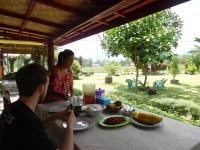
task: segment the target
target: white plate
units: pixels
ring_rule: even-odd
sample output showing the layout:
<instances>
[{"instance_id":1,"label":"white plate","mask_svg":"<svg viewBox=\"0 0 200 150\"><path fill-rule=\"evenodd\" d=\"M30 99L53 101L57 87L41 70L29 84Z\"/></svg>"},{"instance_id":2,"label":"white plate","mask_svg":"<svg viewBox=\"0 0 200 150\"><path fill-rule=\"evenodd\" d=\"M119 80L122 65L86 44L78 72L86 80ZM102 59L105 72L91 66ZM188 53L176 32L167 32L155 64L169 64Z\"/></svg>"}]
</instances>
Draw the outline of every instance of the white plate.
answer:
<instances>
[{"instance_id":1,"label":"white plate","mask_svg":"<svg viewBox=\"0 0 200 150\"><path fill-rule=\"evenodd\" d=\"M163 119L160 123L154 124L150 124L139 121L133 118L131 118L131 122L136 125L143 127L152 128L161 126L163 123Z\"/></svg>"},{"instance_id":2,"label":"white plate","mask_svg":"<svg viewBox=\"0 0 200 150\"><path fill-rule=\"evenodd\" d=\"M73 130L76 131L84 130L89 128L93 126L95 124L93 123L92 123L89 121L79 118L78 118L76 122L75 126ZM64 129L65 128L67 127L67 123L65 121L63 124Z\"/></svg>"},{"instance_id":3,"label":"white plate","mask_svg":"<svg viewBox=\"0 0 200 150\"><path fill-rule=\"evenodd\" d=\"M48 112L53 113L64 111L66 108L66 106L64 105L56 105L51 107L50 107L48 111Z\"/></svg>"}]
</instances>

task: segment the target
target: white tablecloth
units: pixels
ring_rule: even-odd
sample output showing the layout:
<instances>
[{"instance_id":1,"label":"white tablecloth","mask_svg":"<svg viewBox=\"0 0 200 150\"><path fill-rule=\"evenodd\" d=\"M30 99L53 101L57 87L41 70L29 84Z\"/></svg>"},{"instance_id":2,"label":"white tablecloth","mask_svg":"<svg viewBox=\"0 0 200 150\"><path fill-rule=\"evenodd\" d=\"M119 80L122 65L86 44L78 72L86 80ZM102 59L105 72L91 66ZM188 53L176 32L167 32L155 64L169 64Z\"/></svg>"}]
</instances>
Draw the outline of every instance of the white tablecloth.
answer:
<instances>
[{"instance_id":1,"label":"white tablecloth","mask_svg":"<svg viewBox=\"0 0 200 150\"><path fill-rule=\"evenodd\" d=\"M138 127L132 124L122 127L113 129L103 128L96 123L99 118L90 118L85 116L85 114L82 114L81 117L95 122L94 126L86 130L79 131L74 133L74 139L77 144L84 150L189 150L195 145L200 142L200 128L195 126L178 121L168 118L164 117L162 126L157 128L150 128L152 129L142 128ZM59 145L59 143L62 139L63 135L63 131L64 129L61 121L56 121L47 131L50 137L55 143ZM45 104L38 108L47 110L50 104ZM101 114L103 115L99 117L102 117L106 114Z\"/></svg>"}]
</instances>

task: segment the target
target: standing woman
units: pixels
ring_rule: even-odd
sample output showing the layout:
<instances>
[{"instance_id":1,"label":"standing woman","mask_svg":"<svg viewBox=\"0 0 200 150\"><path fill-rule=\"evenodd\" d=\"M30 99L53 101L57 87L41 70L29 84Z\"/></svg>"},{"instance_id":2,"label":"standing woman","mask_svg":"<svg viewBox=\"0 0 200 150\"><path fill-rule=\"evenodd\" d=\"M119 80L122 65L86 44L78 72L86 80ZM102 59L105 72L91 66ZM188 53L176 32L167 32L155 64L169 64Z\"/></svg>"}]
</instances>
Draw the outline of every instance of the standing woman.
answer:
<instances>
[{"instance_id":1,"label":"standing woman","mask_svg":"<svg viewBox=\"0 0 200 150\"><path fill-rule=\"evenodd\" d=\"M55 65L52 72L51 73L50 78L50 82L48 91L47 95L46 100L45 102L49 102L66 100L71 96L73 95L73 79L72 66L74 59L74 52L70 50L67 49L59 53L57 65Z\"/></svg>"}]
</instances>

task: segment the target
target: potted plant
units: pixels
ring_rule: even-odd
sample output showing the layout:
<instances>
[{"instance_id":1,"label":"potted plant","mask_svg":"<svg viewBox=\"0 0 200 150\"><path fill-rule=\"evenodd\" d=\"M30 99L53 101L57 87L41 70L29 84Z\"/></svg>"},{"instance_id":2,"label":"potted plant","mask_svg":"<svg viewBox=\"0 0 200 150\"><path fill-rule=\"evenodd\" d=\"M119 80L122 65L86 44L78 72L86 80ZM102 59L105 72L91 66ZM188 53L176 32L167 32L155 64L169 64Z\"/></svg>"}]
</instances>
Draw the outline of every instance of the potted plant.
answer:
<instances>
[{"instance_id":1,"label":"potted plant","mask_svg":"<svg viewBox=\"0 0 200 150\"><path fill-rule=\"evenodd\" d=\"M106 71L108 74L105 78L105 83L107 84L111 84L112 82L112 75L114 75L117 71L119 69L120 65L118 62L112 61L114 62L110 62L106 63L104 67Z\"/></svg>"},{"instance_id":2,"label":"potted plant","mask_svg":"<svg viewBox=\"0 0 200 150\"><path fill-rule=\"evenodd\" d=\"M180 70L179 69L179 65L178 67L179 63L179 60L175 54L172 58L169 68L170 73L173 75L173 79L171 80L170 81L171 84L178 84L179 82L180 81L175 79L175 78L178 73L179 75Z\"/></svg>"},{"instance_id":3,"label":"potted plant","mask_svg":"<svg viewBox=\"0 0 200 150\"><path fill-rule=\"evenodd\" d=\"M147 90L148 95L156 95L156 89L152 88L149 87Z\"/></svg>"},{"instance_id":4,"label":"potted plant","mask_svg":"<svg viewBox=\"0 0 200 150\"><path fill-rule=\"evenodd\" d=\"M111 84L112 82L112 75L110 75L108 74L105 78L105 83L107 84Z\"/></svg>"}]
</instances>

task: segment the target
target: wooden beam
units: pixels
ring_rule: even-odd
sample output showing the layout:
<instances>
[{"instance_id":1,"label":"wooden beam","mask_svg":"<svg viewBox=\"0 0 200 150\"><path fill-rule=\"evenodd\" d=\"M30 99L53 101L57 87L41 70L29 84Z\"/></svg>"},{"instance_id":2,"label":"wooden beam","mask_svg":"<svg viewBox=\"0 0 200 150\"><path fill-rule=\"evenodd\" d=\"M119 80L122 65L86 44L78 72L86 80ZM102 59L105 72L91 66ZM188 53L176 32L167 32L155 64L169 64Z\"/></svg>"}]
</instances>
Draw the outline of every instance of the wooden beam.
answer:
<instances>
[{"instance_id":1,"label":"wooden beam","mask_svg":"<svg viewBox=\"0 0 200 150\"><path fill-rule=\"evenodd\" d=\"M35 1L31 0L28 7L25 18L22 22L21 25L21 29L20 27L21 31L23 31L25 27L28 22L28 20L26 19L30 18L36 4Z\"/></svg>"},{"instance_id":2,"label":"wooden beam","mask_svg":"<svg viewBox=\"0 0 200 150\"><path fill-rule=\"evenodd\" d=\"M13 17L15 18L24 20L25 19L29 21L31 21L35 23L39 23L40 24L54 27L59 28L64 28L64 26L60 24L52 22L46 21L47 20L42 20L38 18L33 17L25 18L27 17L23 14L15 13L5 10L4 10L0 8L0 14L6 16Z\"/></svg>"},{"instance_id":3,"label":"wooden beam","mask_svg":"<svg viewBox=\"0 0 200 150\"><path fill-rule=\"evenodd\" d=\"M28 29L24 29L23 33L24 32L27 32L31 34L43 35L44 36L49 37L53 36L51 34L38 31ZM7 24L0 23L0 27L6 28L13 29L20 31L20 27L15 26L11 25L7 25Z\"/></svg>"},{"instance_id":4,"label":"wooden beam","mask_svg":"<svg viewBox=\"0 0 200 150\"><path fill-rule=\"evenodd\" d=\"M34 48L38 50L47 49L47 47L43 45L33 45L19 44L0 44L0 48L3 49L12 49L21 50L19 49L32 50Z\"/></svg>"},{"instance_id":5,"label":"wooden beam","mask_svg":"<svg viewBox=\"0 0 200 150\"><path fill-rule=\"evenodd\" d=\"M114 14L123 18L127 18L123 13L119 12L114 12Z\"/></svg>"},{"instance_id":6,"label":"wooden beam","mask_svg":"<svg viewBox=\"0 0 200 150\"><path fill-rule=\"evenodd\" d=\"M22 49L18 50L20 49L15 50L17 49L8 49L4 48L6 49L2 49L2 53L16 54L32 54L33 52L33 50L28 50Z\"/></svg>"},{"instance_id":7,"label":"wooden beam","mask_svg":"<svg viewBox=\"0 0 200 150\"><path fill-rule=\"evenodd\" d=\"M47 39L43 39L34 37L29 37L17 34L7 33L6 32L6 36L7 40L9 36L10 39L17 40L25 40L39 42L43 43L47 41ZM4 36L4 33L2 32L0 32L0 36ZM3 39L5 39L4 37Z\"/></svg>"},{"instance_id":8,"label":"wooden beam","mask_svg":"<svg viewBox=\"0 0 200 150\"><path fill-rule=\"evenodd\" d=\"M21 31L15 31L7 29L1 29L0 27L0 32L4 32L4 37L7 38L6 34L9 33L15 34L19 35L17 34L22 35L23 35L27 37L28 35L30 38L30 35L36 37L34 38L44 39L48 37L44 36L38 35L33 35L29 33L19 32Z\"/></svg>"},{"instance_id":9,"label":"wooden beam","mask_svg":"<svg viewBox=\"0 0 200 150\"><path fill-rule=\"evenodd\" d=\"M52 71L54 64L54 46L53 41L50 41L49 39L48 44L48 70L51 71Z\"/></svg>"},{"instance_id":10,"label":"wooden beam","mask_svg":"<svg viewBox=\"0 0 200 150\"><path fill-rule=\"evenodd\" d=\"M4 73L3 60L3 53L1 49L0 52L0 80L3 80Z\"/></svg>"},{"instance_id":11,"label":"wooden beam","mask_svg":"<svg viewBox=\"0 0 200 150\"><path fill-rule=\"evenodd\" d=\"M94 21L96 22L103 25L110 25L104 21L98 20Z\"/></svg>"},{"instance_id":12,"label":"wooden beam","mask_svg":"<svg viewBox=\"0 0 200 150\"><path fill-rule=\"evenodd\" d=\"M33 0L39 3L43 3L42 4L50 6L58 9L73 13L81 15L85 13L81 11L68 5L64 5L54 1L50 0Z\"/></svg>"}]
</instances>

